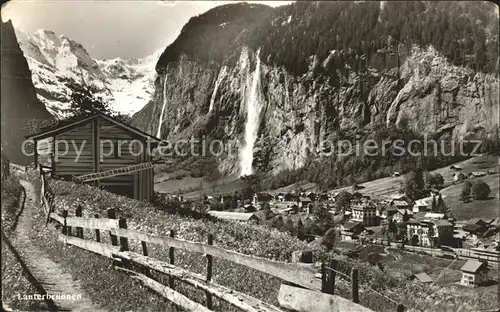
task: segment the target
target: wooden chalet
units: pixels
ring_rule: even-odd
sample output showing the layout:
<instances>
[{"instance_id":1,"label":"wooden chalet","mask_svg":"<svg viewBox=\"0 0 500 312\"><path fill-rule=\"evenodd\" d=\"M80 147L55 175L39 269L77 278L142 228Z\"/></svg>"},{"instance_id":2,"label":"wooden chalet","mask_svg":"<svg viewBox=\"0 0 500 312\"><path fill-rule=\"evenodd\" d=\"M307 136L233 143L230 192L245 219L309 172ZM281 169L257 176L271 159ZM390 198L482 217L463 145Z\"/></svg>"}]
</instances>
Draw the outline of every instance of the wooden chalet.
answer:
<instances>
[{"instance_id":1,"label":"wooden chalet","mask_svg":"<svg viewBox=\"0 0 500 312\"><path fill-rule=\"evenodd\" d=\"M160 140L138 129L105 114L97 113L89 116L83 116L70 121L64 121L51 128L27 137L34 141L34 160L35 166L41 165L50 168L54 177L69 179L85 183L89 182L115 193L140 200L150 200L153 194L153 178L152 149L157 146Z\"/></svg>"}]
</instances>

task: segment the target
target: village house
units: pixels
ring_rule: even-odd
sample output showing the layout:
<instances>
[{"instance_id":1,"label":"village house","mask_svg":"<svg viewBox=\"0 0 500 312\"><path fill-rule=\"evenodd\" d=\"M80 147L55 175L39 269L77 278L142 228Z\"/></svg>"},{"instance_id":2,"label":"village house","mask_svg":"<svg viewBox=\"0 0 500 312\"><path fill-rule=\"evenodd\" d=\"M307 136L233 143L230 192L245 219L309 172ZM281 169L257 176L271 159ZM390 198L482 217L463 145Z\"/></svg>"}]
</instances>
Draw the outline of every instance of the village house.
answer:
<instances>
[{"instance_id":1,"label":"village house","mask_svg":"<svg viewBox=\"0 0 500 312\"><path fill-rule=\"evenodd\" d=\"M434 228L434 223L427 221L419 221L412 219L406 222L407 228L407 238L409 242L413 245L417 245L421 246L428 247L432 246L432 239L429 238L434 236L433 232Z\"/></svg>"},{"instance_id":2,"label":"village house","mask_svg":"<svg viewBox=\"0 0 500 312\"><path fill-rule=\"evenodd\" d=\"M424 218L429 219L443 219L447 218L446 214L444 213L433 213L429 212L424 215Z\"/></svg>"},{"instance_id":3,"label":"village house","mask_svg":"<svg viewBox=\"0 0 500 312\"><path fill-rule=\"evenodd\" d=\"M411 219L406 222L407 230L407 240L417 245L427 247L431 247L444 245L451 246L455 245L454 232L454 225L446 220L438 219L430 220L428 219L422 220Z\"/></svg>"},{"instance_id":4,"label":"village house","mask_svg":"<svg viewBox=\"0 0 500 312\"><path fill-rule=\"evenodd\" d=\"M392 220L397 223L400 223L405 222L411 218L413 214L411 210L407 209L397 209L397 212L393 215Z\"/></svg>"},{"instance_id":5,"label":"village house","mask_svg":"<svg viewBox=\"0 0 500 312\"><path fill-rule=\"evenodd\" d=\"M484 172L470 172L468 176L469 178L473 178L482 177L486 176L486 173Z\"/></svg>"},{"instance_id":6,"label":"village house","mask_svg":"<svg viewBox=\"0 0 500 312\"><path fill-rule=\"evenodd\" d=\"M381 218L386 219L391 217L396 214L398 210L396 207L392 206L379 206L379 208L377 210L377 215Z\"/></svg>"},{"instance_id":7,"label":"village house","mask_svg":"<svg viewBox=\"0 0 500 312\"><path fill-rule=\"evenodd\" d=\"M474 240L478 239L484 235L488 229L488 224L483 220L479 218L473 218L469 220L468 220L466 224L462 227L462 229L467 235L469 237Z\"/></svg>"},{"instance_id":8,"label":"village house","mask_svg":"<svg viewBox=\"0 0 500 312\"><path fill-rule=\"evenodd\" d=\"M453 183L458 183L468 178L467 177L467 176L461 172L457 172L459 173L454 173L453 178Z\"/></svg>"},{"instance_id":9,"label":"village house","mask_svg":"<svg viewBox=\"0 0 500 312\"><path fill-rule=\"evenodd\" d=\"M254 193L252 197L252 204L257 207L261 202L268 202L272 200L273 196L268 193L262 192L260 193Z\"/></svg>"},{"instance_id":10,"label":"village house","mask_svg":"<svg viewBox=\"0 0 500 312\"><path fill-rule=\"evenodd\" d=\"M304 195L307 197L312 201L314 202L317 198L318 196L313 192L308 192Z\"/></svg>"},{"instance_id":11,"label":"village house","mask_svg":"<svg viewBox=\"0 0 500 312\"><path fill-rule=\"evenodd\" d=\"M352 214L352 221L359 222L366 226L378 225L379 218L377 217L376 212L376 207L372 205L366 204L356 204L351 206Z\"/></svg>"},{"instance_id":12,"label":"village house","mask_svg":"<svg viewBox=\"0 0 500 312\"><path fill-rule=\"evenodd\" d=\"M462 271L462 277L460 283L461 284L468 287L476 287L486 283L488 280L488 272L489 270L486 262L481 262L473 260L468 260L460 270Z\"/></svg>"},{"instance_id":13,"label":"village house","mask_svg":"<svg viewBox=\"0 0 500 312\"><path fill-rule=\"evenodd\" d=\"M290 202L294 201L295 203L299 197L298 195L291 193L287 193L285 194L284 195L284 201Z\"/></svg>"},{"instance_id":14,"label":"village house","mask_svg":"<svg viewBox=\"0 0 500 312\"><path fill-rule=\"evenodd\" d=\"M390 205L395 207L399 209L406 209L410 207L410 206L406 200L392 200L390 203Z\"/></svg>"},{"instance_id":15,"label":"village house","mask_svg":"<svg viewBox=\"0 0 500 312\"><path fill-rule=\"evenodd\" d=\"M356 239L359 234L361 234L364 228L362 224L359 222L352 221L348 221L340 226L341 239L344 240L351 240Z\"/></svg>"},{"instance_id":16,"label":"village house","mask_svg":"<svg viewBox=\"0 0 500 312\"><path fill-rule=\"evenodd\" d=\"M285 200L285 194L281 193L278 193L278 195L276 195L275 200L279 202L284 202Z\"/></svg>"},{"instance_id":17,"label":"village house","mask_svg":"<svg viewBox=\"0 0 500 312\"><path fill-rule=\"evenodd\" d=\"M436 232L436 245L439 246L443 245L450 246L454 246L456 245L456 241L454 238L454 225L447 220L441 220L436 220L432 221L434 224L436 229L435 234Z\"/></svg>"},{"instance_id":18,"label":"village house","mask_svg":"<svg viewBox=\"0 0 500 312\"><path fill-rule=\"evenodd\" d=\"M246 204L242 207L244 208L246 213L249 213L257 211L256 205L255 207L253 204Z\"/></svg>"},{"instance_id":19,"label":"village house","mask_svg":"<svg viewBox=\"0 0 500 312\"><path fill-rule=\"evenodd\" d=\"M324 192L320 194L319 195L319 200L322 201L326 201L331 200L331 198L329 194L325 192Z\"/></svg>"},{"instance_id":20,"label":"village house","mask_svg":"<svg viewBox=\"0 0 500 312\"><path fill-rule=\"evenodd\" d=\"M51 169L52 176L65 179L71 179L83 183L89 183L115 193L141 200L151 200L153 193L153 175L152 152L161 140L106 114L100 113L77 117L70 120L61 121L53 127L44 130L26 138L34 141L34 162L35 166L41 165Z\"/></svg>"},{"instance_id":21,"label":"village house","mask_svg":"<svg viewBox=\"0 0 500 312\"><path fill-rule=\"evenodd\" d=\"M427 201L423 199L419 199L414 203L412 211L415 213L422 212L428 210L428 205Z\"/></svg>"},{"instance_id":22,"label":"village house","mask_svg":"<svg viewBox=\"0 0 500 312\"><path fill-rule=\"evenodd\" d=\"M312 201L309 197L304 197L306 196L299 198L297 203L299 207L300 208L304 209L308 208Z\"/></svg>"}]
</instances>

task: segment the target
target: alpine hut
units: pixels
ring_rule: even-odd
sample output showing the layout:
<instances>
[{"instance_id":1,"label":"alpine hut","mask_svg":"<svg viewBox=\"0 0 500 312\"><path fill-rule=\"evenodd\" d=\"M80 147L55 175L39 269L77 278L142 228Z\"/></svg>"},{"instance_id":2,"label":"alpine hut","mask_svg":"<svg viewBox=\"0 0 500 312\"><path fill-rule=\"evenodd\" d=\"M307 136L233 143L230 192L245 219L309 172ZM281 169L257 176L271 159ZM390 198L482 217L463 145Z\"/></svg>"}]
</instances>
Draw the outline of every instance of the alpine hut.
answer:
<instances>
[{"instance_id":1,"label":"alpine hut","mask_svg":"<svg viewBox=\"0 0 500 312\"><path fill-rule=\"evenodd\" d=\"M160 139L154 137L111 116L101 113L94 113L91 115L81 116L60 122L52 127L43 129L41 132L28 136L27 139L32 140L34 145L33 152L35 167L39 166L51 169L52 176L96 185L115 193L140 200L150 200L153 194L153 178L152 151L159 143Z\"/></svg>"}]
</instances>

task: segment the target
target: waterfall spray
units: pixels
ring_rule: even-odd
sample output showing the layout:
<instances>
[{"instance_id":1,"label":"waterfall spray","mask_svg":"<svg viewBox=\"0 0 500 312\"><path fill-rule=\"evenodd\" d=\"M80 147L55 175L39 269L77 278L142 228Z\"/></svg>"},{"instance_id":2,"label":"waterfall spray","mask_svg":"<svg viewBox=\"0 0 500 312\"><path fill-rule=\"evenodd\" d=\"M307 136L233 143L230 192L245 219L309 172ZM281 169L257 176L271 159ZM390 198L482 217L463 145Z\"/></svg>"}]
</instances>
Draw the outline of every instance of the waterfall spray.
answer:
<instances>
[{"instance_id":1,"label":"waterfall spray","mask_svg":"<svg viewBox=\"0 0 500 312\"><path fill-rule=\"evenodd\" d=\"M253 150L258 133L259 123L259 118L261 109L262 99L260 75L261 75L260 62L260 48L256 54L256 66L255 71L253 74L251 87L245 96L247 111L247 118L245 128L245 136L244 134L245 144L240 155L240 176L250 175L254 172L252 167L253 159Z\"/></svg>"},{"instance_id":2,"label":"waterfall spray","mask_svg":"<svg viewBox=\"0 0 500 312\"><path fill-rule=\"evenodd\" d=\"M163 117L167 101L167 75L165 75L164 83L163 88L163 104L160 116L159 121L158 129L156 137L159 138L160 138L161 132L162 123L163 121Z\"/></svg>"},{"instance_id":3,"label":"waterfall spray","mask_svg":"<svg viewBox=\"0 0 500 312\"><path fill-rule=\"evenodd\" d=\"M223 66L220 71L217 79L215 83L214 89L211 97L209 111L210 113L213 110L216 96L220 83L224 77L226 72L226 66Z\"/></svg>"}]
</instances>

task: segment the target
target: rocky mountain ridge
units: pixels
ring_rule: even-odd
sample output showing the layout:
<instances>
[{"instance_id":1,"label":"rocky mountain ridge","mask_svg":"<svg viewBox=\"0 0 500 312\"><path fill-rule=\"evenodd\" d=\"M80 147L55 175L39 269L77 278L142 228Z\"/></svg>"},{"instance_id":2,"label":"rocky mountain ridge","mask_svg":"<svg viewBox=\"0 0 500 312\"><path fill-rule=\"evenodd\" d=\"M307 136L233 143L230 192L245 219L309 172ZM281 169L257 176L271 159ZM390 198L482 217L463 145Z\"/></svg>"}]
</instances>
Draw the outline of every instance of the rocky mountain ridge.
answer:
<instances>
[{"instance_id":1,"label":"rocky mountain ridge","mask_svg":"<svg viewBox=\"0 0 500 312\"><path fill-rule=\"evenodd\" d=\"M253 150L253 167L260 172L277 172L304 167L311 159L318 159L324 139L334 141L348 131L363 131L367 133L380 127L397 127L403 122L419 133L457 138L468 135L498 137L499 120L498 75L477 68L498 62L498 45L489 45L486 50L493 59L483 59L481 54L467 54L465 45L460 55L444 53L433 46L434 41L449 45L440 38L429 38L429 44L394 39L405 34L388 26L393 19L403 22L408 11L401 11L400 4L386 3L294 3L284 8L264 9L256 17L251 6L238 5L237 12L224 22L218 17L226 15L231 6L220 7L190 21L175 42L165 50L156 66L158 72L153 99L133 117L135 125L151 133L157 134L162 119L161 137L169 140L205 136L223 141L225 150L217 158L220 172L226 175L238 175L241 166L238 148L244 144L244 132L252 81L256 68L257 50L261 49L260 88L256 89L263 102L259 117L258 135ZM499 40L491 30L493 16L462 3L451 10L434 3L418 2L412 10L431 21L440 14L448 14L448 11L467 12L470 23L463 27L482 27L475 30L479 41L492 34L487 41L491 44ZM377 42L370 49L362 39L359 46L348 46L355 43L351 37L344 39L342 33L335 34L335 19L326 19L338 13L335 6L342 6L346 22L338 24L347 30L362 6L372 6L373 17L367 17L367 25L360 26L370 39L372 29L391 34ZM308 32L314 30L315 22L329 30L330 46L319 38L319 47L325 46L326 52L310 53L316 47L303 44L311 37L327 38L324 33ZM216 37L218 33L228 44L219 50L195 48L199 40L206 40L205 35ZM402 28L422 41L427 38L427 32ZM279 44L290 41L288 50L266 48L266 44ZM261 33L268 23L271 33ZM202 23L207 24L207 32L200 31ZM233 33L228 33L227 27L233 27ZM218 41L214 47L220 47L222 43ZM325 19L315 20L326 14ZM419 27L425 27L423 20ZM244 19L252 15L252 20Z\"/></svg>"},{"instance_id":2,"label":"rocky mountain ridge","mask_svg":"<svg viewBox=\"0 0 500 312\"><path fill-rule=\"evenodd\" d=\"M40 100L55 117L62 118L66 115L64 110L69 108L69 104L72 92L71 83L94 88L97 92L96 96L102 97L111 107L115 111L125 114L132 114L144 106L151 97L153 89L153 84L156 74L154 66L160 54L160 51L141 59L124 59L118 58L107 60L99 60L93 59L83 45L63 35L58 35L50 30L43 29L31 34L16 30L18 41L33 74L33 81L37 91L37 95Z\"/></svg>"}]
</instances>

